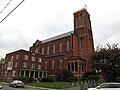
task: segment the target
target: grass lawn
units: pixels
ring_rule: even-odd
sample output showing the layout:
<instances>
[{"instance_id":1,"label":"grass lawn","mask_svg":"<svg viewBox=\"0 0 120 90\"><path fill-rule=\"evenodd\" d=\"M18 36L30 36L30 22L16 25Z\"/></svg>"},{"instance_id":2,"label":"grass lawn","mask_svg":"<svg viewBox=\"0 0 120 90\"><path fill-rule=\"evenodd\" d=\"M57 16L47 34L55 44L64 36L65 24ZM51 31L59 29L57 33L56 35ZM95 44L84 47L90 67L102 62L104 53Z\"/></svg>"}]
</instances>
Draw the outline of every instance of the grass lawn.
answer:
<instances>
[{"instance_id":1,"label":"grass lawn","mask_svg":"<svg viewBox=\"0 0 120 90\"><path fill-rule=\"evenodd\" d=\"M71 83L65 82L42 82L40 83L27 83L26 85L38 87L50 88L55 89L62 89L71 87L76 86L78 85L72 85Z\"/></svg>"}]
</instances>

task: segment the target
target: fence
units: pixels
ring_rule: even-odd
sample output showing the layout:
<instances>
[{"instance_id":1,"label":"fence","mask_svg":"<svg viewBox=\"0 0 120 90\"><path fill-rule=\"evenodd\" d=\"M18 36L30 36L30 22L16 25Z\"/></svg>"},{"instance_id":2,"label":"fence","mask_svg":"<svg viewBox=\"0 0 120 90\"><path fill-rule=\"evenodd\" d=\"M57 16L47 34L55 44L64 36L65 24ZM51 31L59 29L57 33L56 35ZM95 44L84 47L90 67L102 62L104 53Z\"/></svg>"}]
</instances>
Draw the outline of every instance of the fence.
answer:
<instances>
[{"instance_id":1,"label":"fence","mask_svg":"<svg viewBox=\"0 0 120 90\"><path fill-rule=\"evenodd\" d=\"M84 81L77 82L73 82L69 83L69 85L74 86L80 86L80 90L87 90L87 88L94 87L95 87L100 84L103 83L99 80L82 80Z\"/></svg>"},{"instance_id":2,"label":"fence","mask_svg":"<svg viewBox=\"0 0 120 90\"><path fill-rule=\"evenodd\" d=\"M101 83L100 81L92 80L83 80L85 81L80 81L80 85L79 83L81 90L86 90L86 89L91 87L95 87Z\"/></svg>"}]
</instances>

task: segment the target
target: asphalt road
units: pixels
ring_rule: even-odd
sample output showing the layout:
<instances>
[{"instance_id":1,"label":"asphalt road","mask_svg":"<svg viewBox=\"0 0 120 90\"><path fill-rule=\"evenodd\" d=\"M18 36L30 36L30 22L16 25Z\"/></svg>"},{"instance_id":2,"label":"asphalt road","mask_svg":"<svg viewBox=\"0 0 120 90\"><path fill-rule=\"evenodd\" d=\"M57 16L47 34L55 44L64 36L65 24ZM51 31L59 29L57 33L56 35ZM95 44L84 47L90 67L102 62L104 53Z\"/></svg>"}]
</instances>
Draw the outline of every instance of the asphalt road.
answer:
<instances>
[{"instance_id":1,"label":"asphalt road","mask_svg":"<svg viewBox=\"0 0 120 90\"><path fill-rule=\"evenodd\" d=\"M48 89L44 89L36 88L38 89L34 88L27 88L29 87L20 88L8 87L10 86L6 85L1 84L1 85L3 88L3 90L46 90Z\"/></svg>"},{"instance_id":2,"label":"asphalt road","mask_svg":"<svg viewBox=\"0 0 120 90\"><path fill-rule=\"evenodd\" d=\"M27 87L26 86L23 88L19 88L9 87L8 84L6 84L0 83L0 84L3 88L3 90L56 90L54 89L45 89L39 88ZM75 88L62 89L60 90L80 90L80 87L73 87Z\"/></svg>"}]
</instances>

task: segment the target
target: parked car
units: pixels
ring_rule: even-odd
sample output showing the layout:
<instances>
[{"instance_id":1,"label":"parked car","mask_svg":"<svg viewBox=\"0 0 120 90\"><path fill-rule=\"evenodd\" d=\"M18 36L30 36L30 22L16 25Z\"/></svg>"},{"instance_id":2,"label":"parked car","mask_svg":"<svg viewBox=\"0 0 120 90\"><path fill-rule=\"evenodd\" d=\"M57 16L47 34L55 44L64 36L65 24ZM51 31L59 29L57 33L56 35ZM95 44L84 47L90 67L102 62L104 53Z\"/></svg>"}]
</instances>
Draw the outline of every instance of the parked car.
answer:
<instances>
[{"instance_id":1,"label":"parked car","mask_svg":"<svg viewBox=\"0 0 120 90\"><path fill-rule=\"evenodd\" d=\"M2 90L2 86L0 84L0 90Z\"/></svg>"},{"instance_id":2,"label":"parked car","mask_svg":"<svg viewBox=\"0 0 120 90\"><path fill-rule=\"evenodd\" d=\"M86 90L120 90L120 83L114 83L110 82L108 83L103 83L98 86L94 88L89 88Z\"/></svg>"},{"instance_id":3,"label":"parked car","mask_svg":"<svg viewBox=\"0 0 120 90\"><path fill-rule=\"evenodd\" d=\"M15 80L9 83L10 88L11 87L16 87L14 88L18 87L22 87L23 88L24 87L24 83L22 81L18 80Z\"/></svg>"}]
</instances>

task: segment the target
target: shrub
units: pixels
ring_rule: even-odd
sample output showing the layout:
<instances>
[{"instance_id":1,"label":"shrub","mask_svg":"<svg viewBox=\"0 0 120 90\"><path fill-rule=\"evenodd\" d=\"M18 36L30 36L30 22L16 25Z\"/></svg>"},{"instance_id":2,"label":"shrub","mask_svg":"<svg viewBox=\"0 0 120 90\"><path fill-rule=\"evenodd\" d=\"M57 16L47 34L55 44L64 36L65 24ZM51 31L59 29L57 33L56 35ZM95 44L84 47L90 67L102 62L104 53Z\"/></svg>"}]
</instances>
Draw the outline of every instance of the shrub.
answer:
<instances>
[{"instance_id":1,"label":"shrub","mask_svg":"<svg viewBox=\"0 0 120 90\"><path fill-rule=\"evenodd\" d=\"M73 73L68 70L62 70L64 71L57 72L56 75L56 80L59 81L66 81L69 77L73 77Z\"/></svg>"},{"instance_id":2,"label":"shrub","mask_svg":"<svg viewBox=\"0 0 120 90\"><path fill-rule=\"evenodd\" d=\"M63 75L57 75L56 77L56 81L65 81L63 79Z\"/></svg>"},{"instance_id":3,"label":"shrub","mask_svg":"<svg viewBox=\"0 0 120 90\"><path fill-rule=\"evenodd\" d=\"M49 82L49 78L42 78L42 82Z\"/></svg>"},{"instance_id":4,"label":"shrub","mask_svg":"<svg viewBox=\"0 0 120 90\"><path fill-rule=\"evenodd\" d=\"M26 77L22 76L17 76L19 77L15 77L14 80L20 80L26 83L30 82L28 81L30 80Z\"/></svg>"},{"instance_id":5,"label":"shrub","mask_svg":"<svg viewBox=\"0 0 120 90\"><path fill-rule=\"evenodd\" d=\"M2 78L4 79L0 79L0 82L10 82L12 80L10 79Z\"/></svg>"},{"instance_id":6,"label":"shrub","mask_svg":"<svg viewBox=\"0 0 120 90\"><path fill-rule=\"evenodd\" d=\"M84 73L84 76L83 74L82 80L96 80L100 79L99 75L100 77L100 74L95 72L96 71L93 71L89 72Z\"/></svg>"},{"instance_id":7,"label":"shrub","mask_svg":"<svg viewBox=\"0 0 120 90\"><path fill-rule=\"evenodd\" d=\"M70 82L74 82L78 81L78 78L76 77L70 77L65 81Z\"/></svg>"},{"instance_id":8,"label":"shrub","mask_svg":"<svg viewBox=\"0 0 120 90\"><path fill-rule=\"evenodd\" d=\"M63 81L63 71L60 71L56 73L56 81Z\"/></svg>"},{"instance_id":9,"label":"shrub","mask_svg":"<svg viewBox=\"0 0 120 90\"><path fill-rule=\"evenodd\" d=\"M66 81L69 77L73 77L73 73L68 70L64 70L66 71L63 71L63 80Z\"/></svg>"},{"instance_id":10,"label":"shrub","mask_svg":"<svg viewBox=\"0 0 120 90\"><path fill-rule=\"evenodd\" d=\"M42 78L42 82L52 82L56 81L56 77L54 76L50 76L47 78Z\"/></svg>"},{"instance_id":11,"label":"shrub","mask_svg":"<svg viewBox=\"0 0 120 90\"><path fill-rule=\"evenodd\" d=\"M56 77L54 76L50 76L48 77L49 81L49 82L53 82L56 81Z\"/></svg>"},{"instance_id":12,"label":"shrub","mask_svg":"<svg viewBox=\"0 0 120 90\"><path fill-rule=\"evenodd\" d=\"M29 82L37 82L37 80L35 78L31 77L29 78Z\"/></svg>"}]
</instances>

